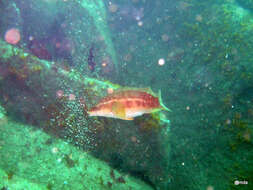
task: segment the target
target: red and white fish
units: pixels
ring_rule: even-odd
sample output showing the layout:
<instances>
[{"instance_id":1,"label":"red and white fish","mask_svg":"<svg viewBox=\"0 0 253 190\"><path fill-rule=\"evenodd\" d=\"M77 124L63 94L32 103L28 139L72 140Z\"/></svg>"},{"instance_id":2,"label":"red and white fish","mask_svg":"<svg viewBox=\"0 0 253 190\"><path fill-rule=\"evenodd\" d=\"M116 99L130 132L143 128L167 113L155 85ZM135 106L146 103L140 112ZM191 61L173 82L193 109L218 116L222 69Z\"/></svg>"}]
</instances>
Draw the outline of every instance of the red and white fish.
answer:
<instances>
[{"instance_id":1,"label":"red and white fish","mask_svg":"<svg viewBox=\"0 0 253 190\"><path fill-rule=\"evenodd\" d=\"M159 90L159 96L155 95L150 89L134 89L124 88L122 89L116 90L112 93L101 99L97 105L91 108L88 112L89 116L101 116L105 117L116 118L126 120L133 120L134 117L140 116L147 113L151 113L163 110L172 111L163 105L162 101L161 94Z\"/></svg>"}]
</instances>

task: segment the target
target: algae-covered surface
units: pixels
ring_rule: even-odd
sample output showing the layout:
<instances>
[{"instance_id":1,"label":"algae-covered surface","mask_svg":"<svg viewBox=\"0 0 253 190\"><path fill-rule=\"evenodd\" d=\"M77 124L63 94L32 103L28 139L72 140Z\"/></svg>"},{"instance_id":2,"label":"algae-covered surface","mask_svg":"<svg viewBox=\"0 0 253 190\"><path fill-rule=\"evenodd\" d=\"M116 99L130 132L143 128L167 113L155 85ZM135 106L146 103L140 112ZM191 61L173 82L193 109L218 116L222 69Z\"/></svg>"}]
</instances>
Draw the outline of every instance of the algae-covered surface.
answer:
<instances>
[{"instance_id":1,"label":"algae-covered surface","mask_svg":"<svg viewBox=\"0 0 253 190\"><path fill-rule=\"evenodd\" d=\"M9 120L6 116L2 115L1 120L0 137L1 141L0 150L1 161L0 166L0 182L1 188L12 189L85 189L152 189L139 180L137 180L128 175L120 173L110 167L105 163L95 158L66 142L52 137L33 127L29 126Z\"/></svg>"},{"instance_id":2,"label":"algae-covered surface","mask_svg":"<svg viewBox=\"0 0 253 190\"><path fill-rule=\"evenodd\" d=\"M253 190L253 85L253 4L251 0L157 0L153 1L141 0L126 1L122 0L10 0L0 2L0 186L0 190L44 189L49 190L103 189L156 190ZM132 114L132 118L125 115Z\"/></svg>"}]
</instances>

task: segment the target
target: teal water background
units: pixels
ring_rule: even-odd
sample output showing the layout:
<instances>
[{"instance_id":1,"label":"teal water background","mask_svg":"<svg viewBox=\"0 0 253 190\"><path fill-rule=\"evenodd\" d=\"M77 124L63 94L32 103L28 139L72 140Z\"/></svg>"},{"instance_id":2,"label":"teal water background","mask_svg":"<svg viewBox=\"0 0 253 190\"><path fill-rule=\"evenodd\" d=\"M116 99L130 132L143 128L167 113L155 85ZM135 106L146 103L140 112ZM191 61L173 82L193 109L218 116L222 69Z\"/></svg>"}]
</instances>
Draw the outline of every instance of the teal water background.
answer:
<instances>
[{"instance_id":1,"label":"teal water background","mask_svg":"<svg viewBox=\"0 0 253 190\"><path fill-rule=\"evenodd\" d=\"M16 47L43 60L56 63L57 67L78 72L81 76L109 82L104 86L89 87L94 90L110 87L109 83L114 83L123 86L144 88L148 87L157 92L161 89L163 102L173 111L157 116L145 116L135 119L134 124L111 119L100 119L90 120L85 126L96 125L96 130L104 131L96 137L89 136L89 144L84 149L100 160L104 161L112 168L122 172L124 176L133 176L149 185L153 189L196 189L202 190L253 189L253 156L252 141L253 119L253 35L253 3L248 0L208 0L204 1L190 0L147 1L143 0L122 1L79 1L41 0L35 2L30 0L0 2L1 19L0 24L1 41L5 41L5 33L10 28L18 28L22 37ZM28 117L24 113L31 113L30 107L16 94L29 97L29 93L34 94L18 84L11 83L11 76L0 67L1 105L6 111L1 118L0 153L1 157L0 166L3 171L1 188L6 189L18 181L13 182L12 175L20 177L35 184L42 184L41 188L54 189L60 188L60 182L53 182L52 177L40 181L38 176L24 172L28 164L21 164L11 168L18 159L22 163L21 153L16 152L17 156L12 158L13 165L9 164L11 154L15 155L13 148L21 141L22 135L14 137L15 127L9 135L7 125L13 126L12 122L19 122L25 125L33 124L37 130L44 129L56 142L60 139L72 145L86 145L88 141L84 136L89 129L79 125L75 131L70 127L63 130L49 129L39 124L47 119L33 123L39 115ZM54 81L63 81L58 89L51 89L52 82L44 83L42 75L40 79L24 79L27 86L34 81L41 85L35 86L48 92L53 91L53 95L60 89L76 96L81 96L80 86L75 84L73 78L69 81L64 78L50 78ZM116 183L112 173L106 172L111 181L97 180L92 184L101 183L100 189L122 189L116 184L125 185L125 183ZM81 159L69 157L71 152L61 154L66 168L83 168L75 160ZM71 103L70 108L75 122L79 122L78 118L83 116L79 107ZM31 99L31 105L39 105L55 98L49 94L48 100L44 100L42 95ZM165 124L150 122L155 118L164 117L171 122ZM65 189L80 189L79 183L69 186L64 186ZM92 55L94 71L90 69L88 59ZM38 146L45 148L52 145L38 141ZM97 97L89 99L88 106L97 102ZM0 64L4 66L4 54L2 54ZM19 150L24 150L27 145L21 144ZM8 146L5 139L14 140ZM130 185L129 189L138 189L136 185ZM41 151L30 151L35 155ZM90 183L86 188L92 189ZM17 67L16 73L22 70ZM96 175L99 171L90 172ZM48 84L48 88L40 87ZM57 176L57 172L49 175ZM58 117L66 118L63 114ZM43 164L48 165L46 160ZM17 184L17 189L21 189Z\"/></svg>"}]
</instances>

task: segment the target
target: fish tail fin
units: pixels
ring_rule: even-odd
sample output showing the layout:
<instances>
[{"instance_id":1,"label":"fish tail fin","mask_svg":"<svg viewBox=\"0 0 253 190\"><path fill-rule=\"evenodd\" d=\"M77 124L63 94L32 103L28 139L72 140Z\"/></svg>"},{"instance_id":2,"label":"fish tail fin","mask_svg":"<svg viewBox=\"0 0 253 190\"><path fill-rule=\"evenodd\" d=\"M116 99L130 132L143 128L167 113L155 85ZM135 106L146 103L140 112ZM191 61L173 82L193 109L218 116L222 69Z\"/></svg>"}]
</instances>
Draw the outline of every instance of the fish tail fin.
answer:
<instances>
[{"instance_id":1,"label":"fish tail fin","mask_svg":"<svg viewBox=\"0 0 253 190\"><path fill-rule=\"evenodd\" d=\"M164 110L171 112L173 111L171 110L164 105L162 99L161 94L161 90L159 90L158 95L159 100L160 104Z\"/></svg>"}]
</instances>

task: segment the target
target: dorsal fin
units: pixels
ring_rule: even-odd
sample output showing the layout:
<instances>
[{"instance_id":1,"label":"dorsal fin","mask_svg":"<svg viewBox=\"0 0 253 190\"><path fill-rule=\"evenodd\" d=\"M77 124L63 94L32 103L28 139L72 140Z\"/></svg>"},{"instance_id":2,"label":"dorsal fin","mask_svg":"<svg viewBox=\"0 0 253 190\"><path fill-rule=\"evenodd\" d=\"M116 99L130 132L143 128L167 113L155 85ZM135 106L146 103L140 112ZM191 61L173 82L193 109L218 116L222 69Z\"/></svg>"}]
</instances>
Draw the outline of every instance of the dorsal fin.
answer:
<instances>
[{"instance_id":1,"label":"dorsal fin","mask_svg":"<svg viewBox=\"0 0 253 190\"><path fill-rule=\"evenodd\" d=\"M155 97L158 97L157 94L154 93L150 87L146 88L142 88L130 87L121 87L123 88L119 88L114 91L115 92L122 92L126 91L133 90L141 92L145 92Z\"/></svg>"}]
</instances>

